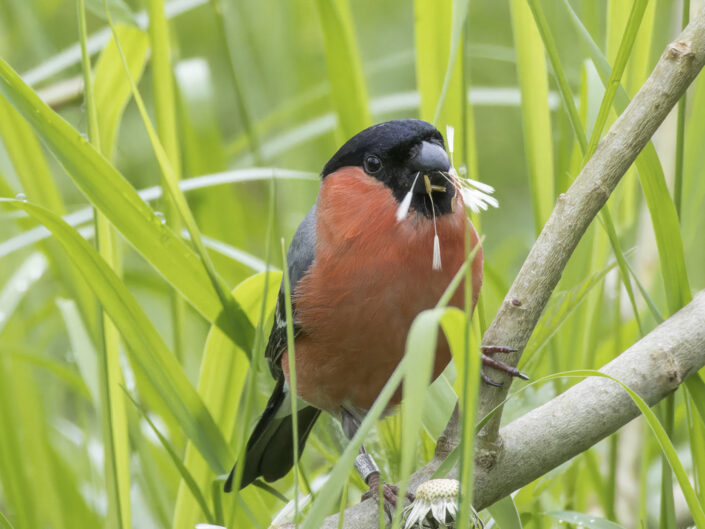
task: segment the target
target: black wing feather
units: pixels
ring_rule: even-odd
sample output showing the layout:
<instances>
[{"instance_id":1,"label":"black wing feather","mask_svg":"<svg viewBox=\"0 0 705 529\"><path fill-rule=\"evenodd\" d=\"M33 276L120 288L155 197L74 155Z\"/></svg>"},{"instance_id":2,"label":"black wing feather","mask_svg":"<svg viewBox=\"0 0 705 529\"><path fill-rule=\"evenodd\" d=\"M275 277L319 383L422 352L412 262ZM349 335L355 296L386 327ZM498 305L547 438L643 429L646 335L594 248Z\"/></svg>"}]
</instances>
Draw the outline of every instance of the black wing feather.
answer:
<instances>
[{"instance_id":1,"label":"black wing feather","mask_svg":"<svg viewBox=\"0 0 705 529\"><path fill-rule=\"evenodd\" d=\"M309 269L315 258L316 230L316 205L314 205L300 224L293 238L287 253L287 261L292 295L299 282ZM273 377L278 380L282 376L281 361L282 354L287 347L285 301L284 282L282 282L278 296L273 325L265 352L265 356ZM294 318L294 334L296 335L302 330ZM292 298L292 311L295 307L295 303Z\"/></svg>"},{"instance_id":2,"label":"black wing feather","mask_svg":"<svg viewBox=\"0 0 705 529\"><path fill-rule=\"evenodd\" d=\"M284 282L282 282L278 296L273 325L265 352L270 370L277 383L266 407L249 439L246 449L242 478L240 488L245 487L260 476L269 482L278 479L286 474L293 465L293 424L291 415L277 412L285 404L287 391L281 366L281 358L287 347ZM316 226L316 206L314 205L299 226L293 238L287 254L288 270L292 293L313 262L315 256ZM305 406L298 411L299 437L299 455L303 449L307 437L320 413L318 409L309 406ZM231 492L235 470L234 466L225 484L225 492ZM294 320L294 331L297 335L302 329Z\"/></svg>"}]
</instances>

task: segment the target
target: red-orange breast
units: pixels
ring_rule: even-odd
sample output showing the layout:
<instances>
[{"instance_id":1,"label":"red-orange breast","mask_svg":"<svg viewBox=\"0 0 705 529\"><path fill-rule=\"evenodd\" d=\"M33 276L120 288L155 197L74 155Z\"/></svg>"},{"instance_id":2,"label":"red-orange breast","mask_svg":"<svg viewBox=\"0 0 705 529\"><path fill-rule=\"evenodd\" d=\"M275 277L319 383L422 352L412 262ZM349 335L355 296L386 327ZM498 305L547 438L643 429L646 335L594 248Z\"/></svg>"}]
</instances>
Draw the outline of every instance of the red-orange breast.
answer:
<instances>
[{"instance_id":1,"label":"red-orange breast","mask_svg":"<svg viewBox=\"0 0 705 529\"><path fill-rule=\"evenodd\" d=\"M297 392L302 399L318 408L336 412L343 406L361 410L369 409L404 353L407 333L415 317L422 311L434 307L465 259L465 228L470 229L472 245L477 244L478 238L462 206L436 220L442 256L442 270L432 270L434 227L433 219L413 212L405 219L398 222L395 215L398 204L389 188L357 167L347 167L327 176L322 183L317 204L317 235L315 261L294 292L297 322L304 330L296 340ZM434 378L440 374L451 358L445 338L440 337L434 365ZM480 249L472 264L474 303L482 282L482 253ZM454 306L464 307L462 285L449 303ZM281 364L288 381L288 360L285 352ZM400 397L399 390L390 404L398 404Z\"/></svg>"}]
</instances>

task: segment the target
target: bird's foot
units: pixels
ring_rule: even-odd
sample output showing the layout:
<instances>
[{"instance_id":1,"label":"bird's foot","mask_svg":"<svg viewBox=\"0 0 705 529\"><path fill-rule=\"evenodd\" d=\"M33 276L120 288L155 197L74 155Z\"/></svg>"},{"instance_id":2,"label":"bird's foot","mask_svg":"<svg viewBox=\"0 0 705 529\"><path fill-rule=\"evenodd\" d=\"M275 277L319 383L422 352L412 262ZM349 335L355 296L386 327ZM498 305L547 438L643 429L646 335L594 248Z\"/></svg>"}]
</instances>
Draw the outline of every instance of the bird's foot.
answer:
<instances>
[{"instance_id":1,"label":"bird's foot","mask_svg":"<svg viewBox=\"0 0 705 529\"><path fill-rule=\"evenodd\" d=\"M399 494L399 490L397 486L389 484L385 482L381 482L379 472L375 472L370 474L366 481L370 489L362 495L362 501L372 498L377 498L381 495L383 498L385 512L390 520L397 505ZM407 492L406 497L410 502L414 501L415 497L412 493Z\"/></svg>"},{"instance_id":2,"label":"bird's foot","mask_svg":"<svg viewBox=\"0 0 705 529\"><path fill-rule=\"evenodd\" d=\"M507 353L516 352L517 349L505 346L481 346L482 354L482 360L483 366L487 366L504 372L512 377L517 377L524 380L529 380L528 376L520 372L517 368L503 362L494 358L493 355L497 353ZM483 381L489 385L497 387L501 387L504 383L500 382L496 382L487 376L483 371L481 374Z\"/></svg>"}]
</instances>

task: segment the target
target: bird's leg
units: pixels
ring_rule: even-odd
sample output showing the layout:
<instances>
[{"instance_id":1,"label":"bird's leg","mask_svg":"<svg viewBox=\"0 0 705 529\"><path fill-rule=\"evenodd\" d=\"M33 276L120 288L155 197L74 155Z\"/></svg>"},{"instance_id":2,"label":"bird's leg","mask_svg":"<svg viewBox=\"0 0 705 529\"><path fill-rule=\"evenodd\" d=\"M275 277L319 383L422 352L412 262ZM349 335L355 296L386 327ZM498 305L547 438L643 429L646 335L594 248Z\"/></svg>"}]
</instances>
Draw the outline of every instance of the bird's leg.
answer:
<instances>
[{"instance_id":1,"label":"bird's leg","mask_svg":"<svg viewBox=\"0 0 705 529\"><path fill-rule=\"evenodd\" d=\"M397 504L399 491L397 486L391 485L385 482L381 482L380 473L379 469L371 456L362 445L360 449L359 453L355 461L355 466L358 472L370 489L362 495L362 501L371 498L375 498L382 494L384 503L384 509L387 515L391 518L393 511ZM415 498L412 493L407 492L406 497L409 501L413 502Z\"/></svg>"},{"instance_id":2,"label":"bird's leg","mask_svg":"<svg viewBox=\"0 0 705 529\"><path fill-rule=\"evenodd\" d=\"M511 376L520 378L524 380L529 380L528 376L522 373L516 368L494 358L493 355L497 353L507 353L516 352L517 349L505 346L481 346L483 366L487 366L502 371ZM484 382L495 387L501 387L504 383L499 383L494 381L486 375L483 370L481 375Z\"/></svg>"}]
</instances>

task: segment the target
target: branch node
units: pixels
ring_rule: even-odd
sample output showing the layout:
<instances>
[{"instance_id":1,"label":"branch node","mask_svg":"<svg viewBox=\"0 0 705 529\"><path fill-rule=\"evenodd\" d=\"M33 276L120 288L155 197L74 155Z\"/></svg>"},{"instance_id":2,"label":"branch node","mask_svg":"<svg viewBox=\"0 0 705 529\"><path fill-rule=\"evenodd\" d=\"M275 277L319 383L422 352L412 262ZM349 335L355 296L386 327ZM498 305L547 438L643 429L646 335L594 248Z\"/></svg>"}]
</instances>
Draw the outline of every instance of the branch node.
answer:
<instances>
[{"instance_id":1,"label":"branch node","mask_svg":"<svg viewBox=\"0 0 705 529\"><path fill-rule=\"evenodd\" d=\"M671 43L667 46L667 56L670 60L677 61L684 59L687 60L691 60L696 56L693 52L689 43L681 40L678 40Z\"/></svg>"}]
</instances>

